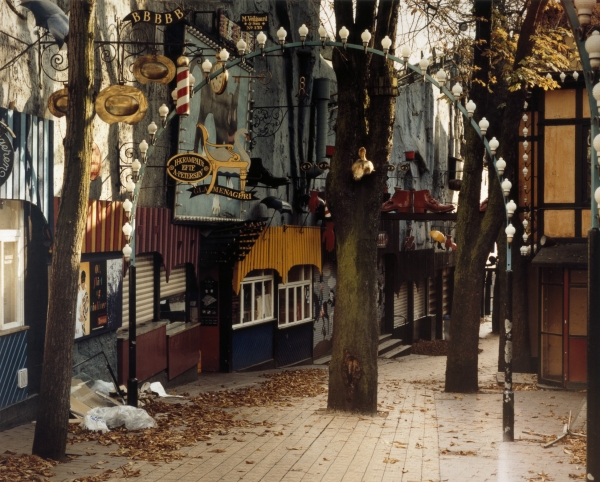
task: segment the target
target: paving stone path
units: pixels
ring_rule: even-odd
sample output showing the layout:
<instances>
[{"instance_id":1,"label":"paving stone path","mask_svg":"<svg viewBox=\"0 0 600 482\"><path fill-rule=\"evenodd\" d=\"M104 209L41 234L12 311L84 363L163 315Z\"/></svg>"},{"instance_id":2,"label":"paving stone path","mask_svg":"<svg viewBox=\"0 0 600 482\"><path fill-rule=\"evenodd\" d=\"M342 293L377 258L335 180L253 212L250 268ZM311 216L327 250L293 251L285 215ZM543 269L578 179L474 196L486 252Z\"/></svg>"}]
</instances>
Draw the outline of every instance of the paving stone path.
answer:
<instances>
[{"instance_id":1,"label":"paving stone path","mask_svg":"<svg viewBox=\"0 0 600 482\"><path fill-rule=\"evenodd\" d=\"M289 406L236 408L239 417L254 422L269 421L269 426L237 428L180 450L186 457L170 463L137 461L107 455L117 446L104 447L91 441L68 446L68 453L80 455L72 462L55 467L55 481L66 481L87 475L97 474L108 468L115 469L129 463L128 470L140 470L142 476L126 480L206 482L228 481L352 482L356 481L433 482L493 481L506 482L551 480L560 482L569 481L569 474L581 475L585 469L571 464L562 444L546 449L522 430L559 435L570 410L575 417L585 398L585 393L560 391L516 391L516 437L528 440L502 443L502 413L501 396L498 392L461 395L442 392L446 358L411 355L402 359L379 360L379 414L376 418L326 413L326 394L311 398L295 399ZM197 382L178 388L178 393L189 392L191 396L200 392L252 386L263 381L262 373L202 374ZM481 341L480 370L480 387L495 382L498 336L490 335ZM0 433L0 453L8 450L29 454L33 435L33 425L28 424ZM111 480L123 480L124 472L120 469Z\"/></svg>"}]
</instances>

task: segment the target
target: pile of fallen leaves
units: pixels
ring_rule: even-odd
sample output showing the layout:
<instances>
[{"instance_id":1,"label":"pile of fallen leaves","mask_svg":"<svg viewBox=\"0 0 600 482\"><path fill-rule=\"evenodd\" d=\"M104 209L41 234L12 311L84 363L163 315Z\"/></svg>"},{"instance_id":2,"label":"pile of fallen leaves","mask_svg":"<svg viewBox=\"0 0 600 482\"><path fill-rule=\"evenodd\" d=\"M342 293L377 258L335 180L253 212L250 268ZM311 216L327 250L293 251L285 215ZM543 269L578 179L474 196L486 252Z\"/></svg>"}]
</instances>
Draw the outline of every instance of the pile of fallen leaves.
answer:
<instances>
[{"instance_id":1,"label":"pile of fallen leaves","mask_svg":"<svg viewBox=\"0 0 600 482\"><path fill-rule=\"evenodd\" d=\"M425 340L421 340L418 342L413 344L411 353L413 354L433 356L447 356L448 347L446 340L439 340L431 341Z\"/></svg>"},{"instance_id":2,"label":"pile of fallen leaves","mask_svg":"<svg viewBox=\"0 0 600 482\"><path fill-rule=\"evenodd\" d=\"M49 481L48 477L52 477L56 474L51 470L58 462L43 459L34 455L22 455L16 456L16 452L7 451L2 455L0 455L0 482L29 481Z\"/></svg>"},{"instance_id":3,"label":"pile of fallen leaves","mask_svg":"<svg viewBox=\"0 0 600 482\"><path fill-rule=\"evenodd\" d=\"M156 421L158 427L136 431L129 431L123 428L116 428L104 434L89 431L77 425L69 427L73 435L69 442L73 443L84 441L95 441L106 446L117 444L118 448L109 455L126 457L135 460L160 461L170 462L184 457L178 450L185 446L191 446L200 441L208 441L214 433L224 434L234 428L254 428L262 426L267 428L272 425L265 421L256 423L234 418L236 414L223 409L238 407L266 406L275 404L286 405L291 397L311 397L325 392L326 371L318 369L287 371L266 376L269 379L256 388L205 393L191 399L185 399L180 403L166 403L157 398L148 398L144 408Z\"/></svg>"},{"instance_id":4,"label":"pile of fallen leaves","mask_svg":"<svg viewBox=\"0 0 600 482\"><path fill-rule=\"evenodd\" d=\"M327 376L326 370L318 369L308 369L304 370L287 371L273 374L266 374L267 381L262 383L259 388L251 388L203 393L193 399L196 404L206 404L221 408L246 407L281 405L289 405L288 400L292 397L314 397L326 391L325 385Z\"/></svg>"}]
</instances>

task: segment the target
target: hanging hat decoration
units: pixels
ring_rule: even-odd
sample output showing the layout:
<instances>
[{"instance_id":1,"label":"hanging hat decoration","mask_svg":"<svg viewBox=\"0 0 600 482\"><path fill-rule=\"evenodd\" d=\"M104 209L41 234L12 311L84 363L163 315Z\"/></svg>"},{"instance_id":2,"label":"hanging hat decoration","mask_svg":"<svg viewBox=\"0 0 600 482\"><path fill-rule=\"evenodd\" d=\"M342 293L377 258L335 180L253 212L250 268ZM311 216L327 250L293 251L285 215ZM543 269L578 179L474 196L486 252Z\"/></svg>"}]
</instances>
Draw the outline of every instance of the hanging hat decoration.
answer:
<instances>
[{"instance_id":1,"label":"hanging hat decoration","mask_svg":"<svg viewBox=\"0 0 600 482\"><path fill-rule=\"evenodd\" d=\"M174 63L167 57L160 55L145 55L137 59L132 68L134 77L142 84L153 82L161 84L167 84L173 80L176 70Z\"/></svg>"},{"instance_id":2,"label":"hanging hat decoration","mask_svg":"<svg viewBox=\"0 0 600 482\"><path fill-rule=\"evenodd\" d=\"M51 94L48 100L48 108L53 116L60 118L63 117L67 114L68 100L68 88L63 88Z\"/></svg>"},{"instance_id":3,"label":"hanging hat decoration","mask_svg":"<svg viewBox=\"0 0 600 482\"><path fill-rule=\"evenodd\" d=\"M143 92L136 88L130 86L120 85L113 85L100 92L95 101L95 108L98 115L103 121L109 124L120 122L124 122L131 125L136 124L141 121L144 117L148 107L148 102Z\"/></svg>"}]
</instances>

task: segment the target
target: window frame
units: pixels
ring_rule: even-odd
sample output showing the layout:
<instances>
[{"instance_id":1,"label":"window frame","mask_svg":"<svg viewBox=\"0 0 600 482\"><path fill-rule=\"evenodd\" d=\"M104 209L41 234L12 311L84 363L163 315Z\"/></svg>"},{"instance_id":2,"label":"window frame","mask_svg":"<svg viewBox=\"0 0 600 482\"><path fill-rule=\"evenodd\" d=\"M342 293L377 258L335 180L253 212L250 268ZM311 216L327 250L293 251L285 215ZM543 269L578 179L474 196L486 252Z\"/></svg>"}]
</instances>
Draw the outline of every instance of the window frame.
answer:
<instances>
[{"instance_id":1,"label":"window frame","mask_svg":"<svg viewBox=\"0 0 600 482\"><path fill-rule=\"evenodd\" d=\"M277 318L277 324L279 329L283 329L294 326L314 321L313 306L313 289L312 265L301 265L303 268L303 279L298 281L283 283L278 286L278 304L281 299L280 294L281 290L285 290L285 314L286 320L282 323L279 317L279 312ZM308 307L309 313L307 317L304 311L306 303L305 302L301 303L303 314L304 316L301 320L289 321L289 296L290 290L293 294L294 298L293 306L296 306L296 299L297 287L302 287L302 293L306 293L307 289L309 296ZM308 273L309 277L305 277L306 273Z\"/></svg>"},{"instance_id":2,"label":"window frame","mask_svg":"<svg viewBox=\"0 0 600 482\"><path fill-rule=\"evenodd\" d=\"M275 289L275 278L273 270L266 269L264 270L258 270L263 274L247 277L240 283L239 310L239 322L231 324L233 329L239 329L245 327L271 322L277 319L275 316L274 295ZM244 322L244 288L247 286L251 286L251 293L250 297L251 301L250 312L251 315L255 313L255 286L259 283L261 283L263 310L266 313L264 301L264 287L265 283L270 281L271 285L271 311L270 309L271 316L265 317Z\"/></svg>"},{"instance_id":3,"label":"window frame","mask_svg":"<svg viewBox=\"0 0 600 482\"><path fill-rule=\"evenodd\" d=\"M0 331L8 330L24 326L24 265L25 259L24 238L22 234L23 225L23 221L22 217L23 213L20 202L17 209L17 219L18 224L16 229L0 229L0 265L0 292L4 301L4 243L8 242L12 242L16 243L17 259L17 272L15 304L16 304L16 320L11 322L4 322L4 311L3 306L0 312Z\"/></svg>"}]
</instances>

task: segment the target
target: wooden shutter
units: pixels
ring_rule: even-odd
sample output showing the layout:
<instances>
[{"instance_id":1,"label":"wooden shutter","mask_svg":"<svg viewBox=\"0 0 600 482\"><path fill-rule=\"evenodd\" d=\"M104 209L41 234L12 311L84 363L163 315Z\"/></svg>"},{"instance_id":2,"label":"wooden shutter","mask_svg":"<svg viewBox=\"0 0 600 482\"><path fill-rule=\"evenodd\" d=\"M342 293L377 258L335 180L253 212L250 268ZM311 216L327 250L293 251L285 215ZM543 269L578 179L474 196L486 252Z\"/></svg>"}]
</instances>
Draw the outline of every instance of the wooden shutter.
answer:
<instances>
[{"instance_id":1,"label":"wooden shutter","mask_svg":"<svg viewBox=\"0 0 600 482\"><path fill-rule=\"evenodd\" d=\"M154 264L153 255L142 256L136 257L136 325L144 322L153 320L154 314L154 304L153 300L154 294ZM129 322L129 277L127 273L123 279L123 326Z\"/></svg>"}]
</instances>

